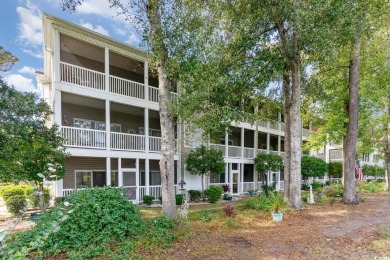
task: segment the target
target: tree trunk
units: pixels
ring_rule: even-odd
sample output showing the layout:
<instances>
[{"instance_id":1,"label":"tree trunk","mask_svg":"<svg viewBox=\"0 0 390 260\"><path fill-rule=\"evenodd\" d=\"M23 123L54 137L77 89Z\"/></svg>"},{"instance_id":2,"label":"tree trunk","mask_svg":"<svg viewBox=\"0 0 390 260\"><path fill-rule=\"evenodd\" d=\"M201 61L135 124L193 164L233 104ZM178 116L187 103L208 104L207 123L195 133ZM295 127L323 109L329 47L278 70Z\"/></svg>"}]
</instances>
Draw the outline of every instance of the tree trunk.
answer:
<instances>
[{"instance_id":1,"label":"tree trunk","mask_svg":"<svg viewBox=\"0 0 390 260\"><path fill-rule=\"evenodd\" d=\"M387 116L387 120L385 120L384 125L383 149L384 153L385 163L387 175L387 190L390 191L390 144L389 135L390 133L389 128L390 120L389 122L390 116L390 94L388 94L388 103Z\"/></svg>"},{"instance_id":2,"label":"tree trunk","mask_svg":"<svg viewBox=\"0 0 390 260\"><path fill-rule=\"evenodd\" d=\"M359 36L352 42L351 49L351 55L349 67L349 91L348 112L349 118L347 130L347 134L343 141L343 163L344 183L343 202L349 204L359 204L359 198L355 190L355 169L356 149L358 129L359 104L358 100L359 80L359 72L361 36Z\"/></svg>"},{"instance_id":3,"label":"tree trunk","mask_svg":"<svg viewBox=\"0 0 390 260\"><path fill-rule=\"evenodd\" d=\"M285 152L284 165L284 197L289 201L290 193L290 161L291 157L290 142L291 138L290 123L290 116L288 116L290 112L290 100L291 96L290 91L290 78L288 74L288 65L285 64L283 76L283 86L284 104L283 102L284 108L284 119L285 127L284 148Z\"/></svg>"},{"instance_id":4,"label":"tree trunk","mask_svg":"<svg viewBox=\"0 0 390 260\"><path fill-rule=\"evenodd\" d=\"M295 57L292 66L292 85L290 113L289 112L290 122L290 173L289 202L292 207L299 210L302 206L301 197L301 158L302 154L301 149L302 136L301 113L300 107L301 103L300 64L299 59L300 61L299 53L295 53Z\"/></svg>"},{"instance_id":5,"label":"tree trunk","mask_svg":"<svg viewBox=\"0 0 390 260\"><path fill-rule=\"evenodd\" d=\"M147 13L150 22L152 50L157 59L157 68L159 84L159 110L161 130L161 143L160 162L159 162L161 177L162 207L162 213L170 217L176 217L175 189L174 184L174 153L175 149L174 144L174 116L170 113L171 95L171 83L165 70L166 63L169 58L168 55L168 51L163 41L161 18L159 12L159 0L150 1L149 9Z\"/></svg>"}]
</instances>

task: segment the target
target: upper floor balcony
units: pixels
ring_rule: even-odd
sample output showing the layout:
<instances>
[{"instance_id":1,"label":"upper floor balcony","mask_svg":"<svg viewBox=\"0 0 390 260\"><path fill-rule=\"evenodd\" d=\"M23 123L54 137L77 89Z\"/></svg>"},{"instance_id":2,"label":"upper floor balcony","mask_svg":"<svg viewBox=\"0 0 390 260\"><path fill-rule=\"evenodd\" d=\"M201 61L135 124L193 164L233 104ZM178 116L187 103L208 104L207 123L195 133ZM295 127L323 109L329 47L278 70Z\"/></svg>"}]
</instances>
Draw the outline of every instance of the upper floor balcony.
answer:
<instances>
[{"instance_id":1,"label":"upper floor balcony","mask_svg":"<svg viewBox=\"0 0 390 260\"><path fill-rule=\"evenodd\" d=\"M81 87L118 95L158 103L158 81L154 74L149 71L147 62L138 60L122 55L110 50L95 46L89 43L64 35L60 35L60 48L59 63L53 65L59 68L58 72L59 74L58 78L60 82L75 85ZM176 98L176 93L172 93L172 98Z\"/></svg>"},{"instance_id":2,"label":"upper floor balcony","mask_svg":"<svg viewBox=\"0 0 390 260\"><path fill-rule=\"evenodd\" d=\"M61 118L62 120L61 133L64 139L64 146L76 148L86 148L102 150L127 151L159 153L161 150L161 132L158 112L150 109L145 116L145 110L138 107L125 105L118 103L110 102L107 108L106 101L65 93L61 93ZM110 126L108 129L106 125Z\"/></svg>"}]
</instances>

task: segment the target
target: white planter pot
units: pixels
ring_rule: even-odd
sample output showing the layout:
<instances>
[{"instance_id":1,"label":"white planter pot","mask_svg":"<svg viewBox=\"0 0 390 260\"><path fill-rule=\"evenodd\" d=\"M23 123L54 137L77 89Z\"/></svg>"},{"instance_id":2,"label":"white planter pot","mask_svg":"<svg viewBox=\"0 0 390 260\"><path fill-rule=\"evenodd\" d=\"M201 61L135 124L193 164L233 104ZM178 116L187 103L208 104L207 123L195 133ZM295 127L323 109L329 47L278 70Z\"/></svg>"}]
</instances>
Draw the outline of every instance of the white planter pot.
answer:
<instances>
[{"instance_id":1,"label":"white planter pot","mask_svg":"<svg viewBox=\"0 0 390 260\"><path fill-rule=\"evenodd\" d=\"M283 219L283 214L282 212L278 212L276 213L272 213L273 221L277 222L281 222Z\"/></svg>"}]
</instances>

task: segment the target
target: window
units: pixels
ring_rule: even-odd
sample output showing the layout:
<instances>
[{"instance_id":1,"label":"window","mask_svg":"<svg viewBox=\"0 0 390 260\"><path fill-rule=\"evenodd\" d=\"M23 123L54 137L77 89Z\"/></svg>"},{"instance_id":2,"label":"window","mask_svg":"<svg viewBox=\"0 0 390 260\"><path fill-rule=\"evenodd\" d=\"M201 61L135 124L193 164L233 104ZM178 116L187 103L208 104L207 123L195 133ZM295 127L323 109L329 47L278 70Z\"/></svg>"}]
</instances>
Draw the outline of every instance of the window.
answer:
<instances>
[{"instance_id":1,"label":"window","mask_svg":"<svg viewBox=\"0 0 390 260\"><path fill-rule=\"evenodd\" d=\"M77 118L74 118L74 127L81 128L89 129L100 130L105 131L105 122L101 121L90 120ZM110 130L112 132L120 132L121 130L121 124L111 123Z\"/></svg>"},{"instance_id":2,"label":"window","mask_svg":"<svg viewBox=\"0 0 390 260\"><path fill-rule=\"evenodd\" d=\"M220 139L220 144L225 145L225 139ZM228 145L233 145L233 141L232 140L228 140Z\"/></svg>"},{"instance_id":3,"label":"window","mask_svg":"<svg viewBox=\"0 0 390 260\"><path fill-rule=\"evenodd\" d=\"M102 187L106 185L106 171L76 171L76 188L85 187ZM114 183L117 182L117 178L114 178ZM113 181L113 177L111 183L112 186ZM111 175L112 177L112 172Z\"/></svg>"},{"instance_id":4,"label":"window","mask_svg":"<svg viewBox=\"0 0 390 260\"><path fill-rule=\"evenodd\" d=\"M157 129L155 129L149 128L149 136L160 137L161 137L161 130ZM140 127L139 130L140 135L144 135L145 133L144 128L142 127Z\"/></svg>"},{"instance_id":5,"label":"window","mask_svg":"<svg viewBox=\"0 0 390 260\"><path fill-rule=\"evenodd\" d=\"M369 154L363 154L362 157L362 161L367 162L369 162Z\"/></svg>"}]
</instances>

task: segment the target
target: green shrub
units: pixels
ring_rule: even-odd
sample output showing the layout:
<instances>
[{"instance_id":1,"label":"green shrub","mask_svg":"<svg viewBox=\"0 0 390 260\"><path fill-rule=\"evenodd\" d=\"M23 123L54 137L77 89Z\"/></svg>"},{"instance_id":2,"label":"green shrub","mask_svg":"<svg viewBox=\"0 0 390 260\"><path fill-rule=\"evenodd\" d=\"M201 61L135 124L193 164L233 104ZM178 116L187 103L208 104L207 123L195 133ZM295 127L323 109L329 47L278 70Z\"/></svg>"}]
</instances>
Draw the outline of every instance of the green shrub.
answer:
<instances>
[{"instance_id":1,"label":"green shrub","mask_svg":"<svg viewBox=\"0 0 390 260\"><path fill-rule=\"evenodd\" d=\"M64 202L65 200L65 198L63 197L58 197L54 198L54 204L55 206Z\"/></svg>"},{"instance_id":2,"label":"green shrub","mask_svg":"<svg viewBox=\"0 0 390 260\"><path fill-rule=\"evenodd\" d=\"M324 186L322 183L318 182L314 182L310 185L312 185L312 189L315 190L316 190Z\"/></svg>"},{"instance_id":3,"label":"green shrub","mask_svg":"<svg viewBox=\"0 0 390 260\"><path fill-rule=\"evenodd\" d=\"M143 203L147 205L151 205L153 201L155 198L154 196L146 195L144 195L143 198Z\"/></svg>"},{"instance_id":4,"label":"green shrub","mask_svg":"<svg viewBox=\"0 0 390 260\"><path fill-rule=\"evenodd\" d=\"M330 197L341 197L343 194L343 185L340 183L333 183L328 186L326 186L322 187L319 191L325 195L325 196Z\"/></svg>"},{"instance_id":5,"label":"green shrub","mask_svg":"<svg viewBox=\"0 0 390 260\"><path fill-rule=\"evenodd\" d=\"M23 215L23 209L27 207L27 202L24 196L25 195L13 195L15 196L8 197L6 201L6 205L8 212L14 215L15 216L19 216Z\"/></svg>"},{"instance_id":6,"label":"green shrub","mask_svg":"<svg viewBox=\"0 0 390 260\"><path fill-rule=\"evenodd\" d=\"M155 218L148 221L142 220L138 210L123 194L123 189L105 187L103 188L94 188L83 190L78 190L65 198L66 202L56 205L38 218L36 227L32 230L19 233L10 244L16 251L34 241L37 234L40 234L53 225L54 220L61 225L44 240L40 241L39 249L32 253L44 258L48 256L54 257L59 254L64 257L75 259L129 259L135 257L140 252L150 251L172 245L174 236L170 230L175 227L175 220L164 217ZM68 201L71 205L73 212L64 218L64 214L60 211Z\"/></svg>"},{"instance_id":7,"label":"green shrub","mask_svg":"<svg viewBox=\"0 0 390 260\"><path fill-rule=\"evenodd\" d=\"M308 190L309 188L310 187L306 184L301 184L301 190Z\"/></svg>"},{"instance_id":8,"label":"green shrub","mask_svg":"<svg viewBox=\"0 0 390 260\"><path fill-rule=\"evenodd\" d=\"M222 187L213 185L209 186L209 189L205 190L205 194L208 199L209 202L211 203L215 203L220 199L223 192L223 191Z\"/></svg>"},{"instance_id":9,"label":"green shrub","mask_svg":"<svg viewBox=\"0 0 390 260\"><path fill-rule=\"evenodd\" d=\"M269 202L269 198L264 194L261 195L247 200L244 204L244 208L248 209L252 209L265 211L266 210L266 206Z\"/></svg>"},{"instance_id":10,"label":"green shrub","mask_svg":"<svg viewBox=\"0 0 390 260\"><path fill-rule=\"evenodd\" d=\"M30 206L34 208L38 208L40 204L40 197L37 193L37 190L31 189L27 190L26 191L26 196ZM47 206L49 204L51 196L50 195L50 189L48 188L44 188L44 202Z\"/></svg>"},{"instance_id":11,"label":"green shrub","mask_svg":"<svg viewBox=\"0 0 390 260\"><path fill-rule=\"evenodd\" d=\"M265 192L265 191L267 187L268 192L272 192L276 189L274 187L269 185L267 186L266 184L262 184L261 187L263 192Z\"/></svg>"},{"instance_id":12,"label":"green shrub","mask_svg":"<svg viewBox=\"0 0 390 260\"><path fill-rule=\"evenodd\" d=\"M356 182L356 188L357 192L370 192L374 193L376 192L383 191L385 187L385 183L381 182L373 181L367 182L363 181L361 182Z\"/></svg>"},{"instance_id":13,"label":"green shrub","mask_svg":"<svg viewBox=\"0 0 390 260\"><path fill-rule=\"evenodd\" d=\"M183 194L177 194L175 197L176 201L176 205L182 205L183 203Z\"/></svg>"},{"instance_id":14,"label":"green shrub","mask_svg":"<svg viewBox=\"0 0 390 260\"><path fill-rule=\"evenodd\" d=\"M342 162L329 162L328 165L328 173L329 177L334 178L342 178Z\"/></svg>"},{"instance_id":15,"label":"green shrub","mask_svg":"<svg viewBox=\"0 0 390 260\"><path fill-rule=\"evenodd\" d=\"M18 195L23 196L25 199L26 197L26 195L25 188L18 186L10 186L3 189L2 196L4 201L7 201L10 197Z\"/></svg>"},{"instance_id":16,"label":"green shrub","mask_svg":"<svg viewBox=\"0 0 390 260\"><path fill-rule=\"evenodd\" d=\"M251 209L259 210L263 211L272 212L282 211L287 207L287 203L285 202L283 197L280 193L276 192L272 192L268 197L264 194L261 195L252 199L247 200L244 204L244 208Z\"/></svg>"},{"instance_id":17,"label":"green shrub","mask_svg":"<svg viewBox=\"0 0 390 260\"><path fill-rule=\"evenodd\" d=\"M187 191L189 192L191 202L192 201L196 201L196 202L200 201L201 197L201 191L195 190L191 190Z\"/></svg>"}]
</instances>

